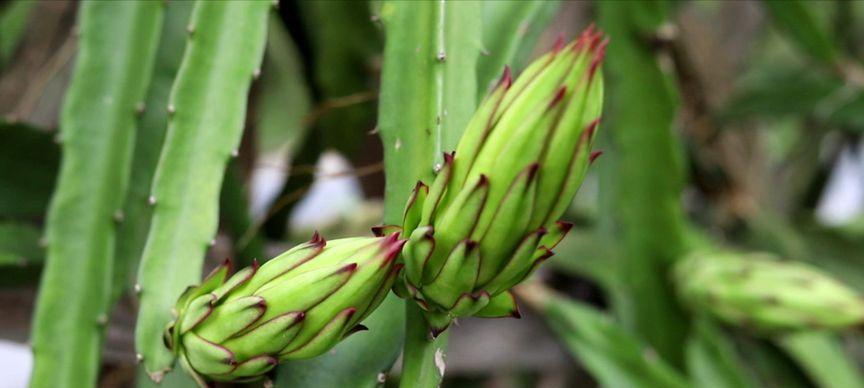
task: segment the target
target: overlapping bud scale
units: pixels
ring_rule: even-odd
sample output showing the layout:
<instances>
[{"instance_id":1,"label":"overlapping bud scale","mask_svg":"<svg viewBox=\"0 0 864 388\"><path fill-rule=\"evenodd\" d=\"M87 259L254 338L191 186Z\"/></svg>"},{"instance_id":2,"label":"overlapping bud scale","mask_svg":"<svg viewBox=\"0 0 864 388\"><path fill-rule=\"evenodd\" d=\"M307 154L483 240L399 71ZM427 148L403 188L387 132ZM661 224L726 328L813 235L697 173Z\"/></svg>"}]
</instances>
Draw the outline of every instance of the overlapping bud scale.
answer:
<instances>
[{"instance_id":1,"label":"overlapping bud scale","mask_svg":"<svg viewBox=\"0 0 864 388\"><path fill-rule=\"evenodd\" d=\"M675 278L678 292L684 302L695 311L710 315L732 324L750 328L761 334L774 334L788 331L817 329L836 330L861 325L864 321L864 298L851 288L808 264L781 260L771 255L758 253L745 254L733 252L697 252L691 254L675 266Z\"/></svg>"},{"instance_id":2,"label":"overlapping bud scale","mask_svg":"<svg viewBox=\"0 0 864 388\"><path fill-rule=\"evenodd\" d=\"M224 381L253 380L270 370L280 361L314 357L328 350L344 337L363 328L358 323L377 307L389 291L402 264L394 264L405 241L398 239L398 233L387 237L349 238L326 242L316 234L312 240L290 250L260 266L255 265L243 269L229 277L230 265L227 261L211 273L199 286L191 287L181 296L176 305L177 319L170 323L165 333L166 345L177 354L182 366L203 385L205 380Z\"/></svg>"},{"instance_id":3,"label":"overlapping bud scale","mask_svg":"<svg viewBox=\"0 0 864 388\"><path fill-rule=\"evenodd\" d=\"M600 67L606 43L601 34L590 28L568 45L558 44L554 50L533 62L514 83L508 69L471 119L454 153L448 153L431 186L419 181L408 201L401 230L408 240L403 253L405 268L396 293L416 300L424 310L434 334L445 329L453 318L464 316L518 316L518 309L509 289L531 274L569 230L570 224L557 221L574 197L595 154L591 150L602 109L603 89Z\"/></svg>"}]
</instances>

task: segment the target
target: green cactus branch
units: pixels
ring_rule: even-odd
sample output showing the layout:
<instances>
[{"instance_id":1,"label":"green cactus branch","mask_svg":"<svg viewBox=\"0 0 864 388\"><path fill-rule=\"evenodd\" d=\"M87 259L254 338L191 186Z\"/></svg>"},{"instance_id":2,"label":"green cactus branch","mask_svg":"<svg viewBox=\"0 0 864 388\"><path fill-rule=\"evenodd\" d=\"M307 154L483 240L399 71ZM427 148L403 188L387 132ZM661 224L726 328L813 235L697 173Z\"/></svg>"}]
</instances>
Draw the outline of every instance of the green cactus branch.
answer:
<instances>
[{"instance_id":1,"label":"green cactus branch","mask_svg":"<svg viewBox=\"0 0 864 388\"><path fill-rule=\"evenodd\" d=\"M179 67L185 45L185 35L193 2L170 2L165 5L165 13L160 42L158 47L151 81L136 135L130 182L124 210L124 221L118 229L115 266L114 299L118 297L132 285L137 267L146 239L152 214L152 209L147 200L151 193L151 185L164 140L168 119L166 108L172 83Z\"/></svg>"},{"instance_id":2,"label":"green cactus branch","mask_svg":"<svg viewBox=\"0 0 864 388\"><path fill-rule=\"evenodd\" d=\"M614 192L614 200L607 203L614 221L621 229L625 251L618 266L627 294L626 299L613 301L617 312L625 325L639 334L664 358L677 367L683 365L683 345L687 329L686 319L675 300L668 278L668 268L685 250L685 223L680 201L683 173L680 150L672 128L678 97L657 61L655 52L648 42L650 38L666 20L669 4L662 2L598 2L600 24L611 39L606 70L610 84L609 113L613 119L606 124L611 128L613 150L605 168L604 183ZM662 320L666 325L657 325Z\"/></svg>"},{"instance_id":3,"label":"green cactus branch","mask_svg":"<svg viewBox=\"0 0 864 388\"><path fill-rule=\"evenodd\" d=\"M30 383L32 387L96 386L104 331L110 312L116 226L123 221L122 205L130 175L137 107L143 102L153 65L163 12L162 4L154 2L87 2L82 3L79 16L80 46L75 70L62 111L60 140L63 146L61 168L55 193L49 209L47 225L48 258L43 274L33 325L34 367Z\"/></svg>"},{"instance_id":4,"label":"green cactus branch","mask_svg":"<svg viewBox=\"0 0 864 388\"><path fill-rule=\"evenodd\" d=\"M385 47L380 104L379 126L385 150L386 184L385 223L401 225L401 217L408 194L418 179L431 183L434 164L442 162L442 152L454 150L464 128L474 110L476 99L476 62L480 53L481 31L479 2L449 2L443 1L416 3L393 1L382 4L381 15L387 37ZM434 342L430 340L428 327L420 314L410 310L417 308L409 302L408 327L402 377L403 384L420 387L434 387L441 383L443 369L434 362L435 354L443 352L446 343L444 335Z\"/></svg>"},{"instance_id":5,"label":"green cactus branch","mask_svg":"<svg viewBox=\"0 0 864 388\"><path fill-rule=\"evenodd\" d=\"M167 134L156 170L149 202L154 207L150 230L141 261L136 289L140 297L140 308L136 332L136 349L147 371L154 380L160 380L173 365L174 357L164 346L162 335L166 322L172 319L171 308L184 288L200 280L205 253L216 233L220 188L227 163L237 152L244 124L248 91L253 80L259 72L267 34L267 17L273 3L261 0L240 2L218 2L200 1L196 3L187 29L188 40L181 65L172 88L167 108L169 116Z\"/></svg>"}]
</instances>

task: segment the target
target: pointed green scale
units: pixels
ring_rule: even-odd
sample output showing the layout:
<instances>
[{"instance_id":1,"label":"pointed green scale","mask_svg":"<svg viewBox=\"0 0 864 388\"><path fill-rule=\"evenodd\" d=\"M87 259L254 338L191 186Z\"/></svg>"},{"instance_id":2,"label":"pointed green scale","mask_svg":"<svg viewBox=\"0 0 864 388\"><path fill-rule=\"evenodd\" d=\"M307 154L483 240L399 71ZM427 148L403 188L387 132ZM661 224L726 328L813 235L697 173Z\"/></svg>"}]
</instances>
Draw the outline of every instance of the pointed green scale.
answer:
<instances>
[{"instance_id":1,"label":"pointed green scale","mask_svg":"<svg viewBox=\"0 0 864 388\"><path fill-rule=\"evenodd\" d=\"M545 260L553 256L553 252L549 249L544 247L539 247L532 257L531 264L526 270L516 277L504 282L502 288L499 290L509 289L522 282L533 274Z\"/></svg>"},{"instance_id":2,"label":"pointed green scale","mask_svg":"<svg viewBox=\"0 0 864 388\"><path fill-rule=\"evenodd\" d=\"M311 260L321 252L325 244L323 240L315 240L317 241L305 243L293 248L278 256L268 261L257 270L255 276L251 279L238 290L238 294L241 294L256 290L265 284L288 271L305 262Z\"/></svg>"},{"instance_id":3,"label":"pointed green scale","mask_svg":"<svg viewBox=\"0 0 864 388\"><path fill-rule=\"evenodd\" d=\"M398 233L401 235L403 232L403 228L398 225L381 225L370 228L375 237L386 237Z\"/></svg>"},{"instance_id":4,"label":"pointed green scale","mask_svg":"<svg viewBox=\"0 0 864 388\"><path fill-rule=\"evenodd\" d=\"M224 342L224 346L229 349L234 353L236 359L243 360L262 354L276 354L288 345L296 336L303 324L304 316L303 312L289 312L277 316L269 320L264 322L241 335L230 339Z\"/></svg>"},{"instance_id":5,"label":"pointed green scale","mask_svg":"<svg viewBox=\"0 0 864 388\"><path fill-rule=\"evenodd\" d=\"M493 296L485 307L478 311L475 315L479 317L489 318L510 317L520 318L521 316L514 296L512 292L508 290Z\"/></svg>"},{"instance_id":6,"label":"pointed green scale","mask_svg":"<svg viewBox=\"0 0 864 388\"><path fill-rule=\"evenodd\" d=\"M456 199L435 225L435 241L437 249L434 250L432 255L426 263L423 273L423 284L429 284L440 270L450 252L445 249L455 246L461 240L466 238L471 234L479 215L484 208L489 190L489 182L484 175L480 175L475 183L470 189L466 188Z\"/></svg>"},{"instance_id":7,"label":"pointed green scale","mask_svg":"<svg viewBox=\"0 0 864 388\"><path fill-rule=\"evenodd\" d=\"M430 334L435 337L446 329L450 324L453 318L448 312L425 312L424 316L432 331Z\"/></svg>"},{"instance_id":8,"label":"pointed green scale","mask_svg":"<svg viewBox=\"0 0 864 388\"><path fill-rule=\"evenodd\" d=\"M401 264L395 264L385 280L381 285L381 286L369 303L361 309L358 309L360 316L364 317L370 314L386 297L396 284L396 280L403 267Z\"/></svg>"},{"instance_id":9,"label":"pointed green scale","mask_svg":"<svg viewBox=\"0 0 864 388\"><path fill-rule=\"evenodd\" d=\"M230 261L226 260L211 271L211 273L207 275L200 285L187 287L178 299L174 307L179 311L183 311L187 308L186 306L193 300L216 289L226 281L231 267Z\"/></svg>"},{"instance_id":10,"label":"pointed green scale","mask_svg":"<svg viewBox=\"0 0 864 388\"><path fill-rule=\"evenodd\" d=\"M573 224L569 222L561 221L557 221L549 227L546 234L542 236L539 242L539 246L545 247L549 249L554 249L563 239L572 228Z\"/></svg>"},{"instance_id":11,"label":"pointed green scale","mask_svg":"<svg viewBox=\"0 0 864 388\"><path fill-rule=\"evenodd\" d=\"M599 124L602 96L602 81L597 81L591 86L600 89L599 95L595 93L594 97L590 98L586 107L586 115L585 117L588 122L585 126L586 130L582 132L584 136L578 145L576 153L572 158L568 173L563 185L559 190L552 208L549 212L544 224L556 219L560 217L566 210L580 187L589 166L591 149ZM595 78L602 78L599 70ZM543 181L543 176L541 175L541 185Z\"/></svg>"},{"instance_id":12,"label":"pointed green scale","mask_svg":"<svg viewBox=\"0 0 864 388\"><path fill-rule=\"evenodd\" d=\"M326 266L340 265L344 265L361 261L361 257L368 257L376 252L379 248L381 242L385 237L372 238L366 237L355 237L329 241L326 248L312 260L305 262L288 273L284 275L291 277ZM272 282L281 282L280 278L276 278Z\"/></svg>"},{"instance_id":13,"label":"pointed green scale","mask_svg":"<svg viewBox=\"0 0 864 388\"><path fill-rule=\"evenodd\" d=\"M278 360L272 357L263 355L261 356L255 357L239 364L223 381L228 381L235 380L238 378L258 376L262 375L272 369L278 364Z\"/></svg>"},{"instance_id":14,"label":"pointed green scale","mask_svg":"<svg viewBox=\"0 0 864 388\"><path fill-rule=\"evenodd\" d=\"M219 343L253 324L264 314L266 308L265 299L259 296L249 296L230 301L216 307L204 321L195 328L195 332L203 338L213 342Z\"/></svg>"},{"instance_id":15,"label":"pointed green scale","mask_svg":"<svg viewBox=\"0 0 864 388\"><path fill-rule=\"evenodd\" d=\"M189 301L200 295L198 291L198 286L188 286L180 296L175 304L174 309L177 312L181 311L185 308Z\"/></svg>"},{"instance_id":16,"label":"pointed green scale","mask_svg":"<svg viewBox=\"0 0 864 388\"><path fill-rule=\"evenodd\" d=\"M414 230L404 247L402 255L405 263L405 271L406 279L414 285L417 286L421 285L424 268L435 247L435 241L433 237L433 226L426 226L420 227Z\"/></svg>"},{"instance_id":17,"label":"pointed green scale","mask_svg":"<svg viewBox=\"0 0 864 388\"><path fill-rule=\"evenodd\" d=\"M532 260L537 248L537 244L546 230L538 230L531 233L522 240L507 263L497 271L493 278L484 283L478 282L478 288L487 290L493 294L508 288L502 285L504 282L520 275L531 266Z\"/></svg>"},{"instance_id":18,"label":"pointed green scale","mask_svg":"<svg viewBox=\"0 0 864 388\"><path fill-rule=\"evenodd\" d=\"M475 241L464 240L455 247L446 260L443 266L432 282L423 287L423 293L431 300L440 305L449 306L454 305L461 294L473 292L480 264L480 252Z\"/></svg>"},{"instance_id":19,"label":"pointed green scale","mask_svg":"<svg viewBox=\"0 0 864 388\"><path fill-rule=\"evenodd\" d=\"M518 119L524 118L525 109L513 109L515 107L542 100L547 96L551 96L556 89L561 85L564 78L568 75L568 71L577 58L575 50L560 50L556 52L552 52L537 60L520 74L515 81L502 102L502 109L499 114L499 121ZM506 116L514 111L518 113L508 118Z\"/></svg>"},{"instance_id":20,"label":"pointed green scale","mask_svg":"<svg viewBox=\"0 0 864 388\"><path fill-rule=\"evenodd\" d=\"M320 330L319 330L315 336L306 342L297 341L297 346L293 343L279 354L279 360L286 360L310 358L325 352L341 339L349 327L348 323L356 312L354 307L345 309L340 312Z\"/></svg>"},{"instance_id":21,"label":"pointed green scale","mask_svg":"<svg viewBox=\"0 0 864 388\"><path fill-rule=\"evenodd\" d=\"M256 268L252 267L246 267L236 273L232 276L220 286L211 292L215 297L217 303L220 300L236 288L248 281L256 271Z\"/></svg>"},{"instance_id":22,"label":"pointed green scale","mask_svg":"<svg viewBox=\"0 0 864 388\"><path fill-rule=\"evenodd\" d=\"M190 363L185 353L180 353L178 357L179 359L179 363L184 370L190 375L199 387L207 387L207 382L204 377L193 368Z\"/></svg>"},{"instance_id":23,"label":"pointed green scale","mask_svg":"<svg viewBox=\"0 0 864 388\"><path fill-rule=\"evenodd\" d=\"M182 335L182 341L186 356L190 365L198 372L205 375L229 373L235 366L231 364L234 362L233 354L226 348L222 346L208 341L202 338L193 332Z\"/></svg>"},{"instance_id":24,"label":"pointed green scale","mask_svg":"<svg viewBox=\"0 0 864 388\"><path fill-rule=\"evenodd\" d=\"M480 246L483 258L478 277L477 282L483 284L494 276L519 243L518 236L523 236L527 230L534 201L536 189L536 175L539 165L533 164L523 170L517 177L505 195L488 226L482 230L480 225L475 231L474 239L480 242Z\"/></svg>"},{"instance_id":25,"label":"pointed green scale","mask_svg":"<svg viewBox=\"0 0 864 388\"><path fill-rule=\"evenodd\" d=\"M529 118L546 109L562 85L576 57L574 53L568 50L557 54L554 60L537 77L529 78L520 76L505 96L501 104L500 117L495 124L494 128L486 139L475 164L479 162L484 154L499 155L505 144L510 141L515 131L524 123L530 121ZM527 83L524 88L520 89L521 82Z\"/></svg>"},{"instance_id":26,"label":"pointed green scale","mask_svg":"<svg viewBox=\"0 0 864 388\"><path fill-rule=\"evenodd\" d=\"M368 291L356 293L365 295L365 298L351 304L357 309L352 325L363 319L377 307L390 291L397 275L401 270L403 263L393 265L404 247L405 240L393 240L382 245L382 257L375 259L366 265L379 266L380 270L370 282L375 282L368 285L364 286Z\"/></svg>"},{"instance_id":27,"label":"pointed green scale","mask_svg":"<svg viewBox=\"0 0 864 388\"><path fill-rule=\"evenodd\" d=\"M265 321L287 311L305 311L324 300L341 287L346 284L356 269L356 264L344 266L330 266L307 272L296 277L287 278L283 281L269 284L254 294L268 301L267 310L261 319Z\"/></svg>"},{"instance_id":28,"label":"pointed green scale","mask_svg":"<svg viewBox=\"0 0 864 388\"><path fill-rule=\"evenodd\" d=\"M181 317L180 334L185 333L192 329L208 316L212 310L212 304L215 300L215 297L211 294L205 294L193 299L185 308Z\"/></svg>"},{"instance_id":29,"label":"pointed green scale","mask_svg":"<svg viewBox=\"0 0 864 388\"><path fill-rule=\"evenodd\" d=\"M486 306L490 300L489 293L482 291L476 294L468 294L468 293L461 295L450 310L451 316L458 317L471 316Z\"/></svg>"},{"instance_id":30,"label":"pointed green scale","mask_svg":"<svg viewBox=\"0 0 864 388\"><path fill-rule=\"evenodd\" d=\"M598 116L585 117L586 103L597 96L587 92L587 85L582 81L572 93L562 116L546 141L546 152L540 160L543 168L540 172L538 193L542 193L538 197L535 214L531 223L531 227L538 227L548 219L556 219L556 216L548 216L568 176L566 172L570 169L574 158L578 152L585 128Z\"/></svg>"},{"instance_id":31,"label":"pointed green scale","mask_svg":"<svg viewBox=\"0 0 864 388\"><path fill-rule=\"evenodd\" d=\"M435 210L439 207L439 203L449 185L451 172L453 167L453 155L445 152L443 165L436 175L423 206L419 225L428 225L432 223L436 215Z\"/></svg>"},{"instance_id":32,"label":"pointed green scale","mask_svg":"<svg viewBox=\"0 0 864 388\"><path fill-rule=\"evenodd\" d=\"M422 212L425 201L429 193L429 187L425 185L422 181L418 181L410 197L404 213L402 226L403 230L409 233L419 226L422 216Z\"/></svg>"},{"instance_id":33,"label":"pointed green scale","mask_svg":"<svg viewBox=\"0 0 864 388\"><path fill-rule=\"evenodd\" d=\"M362 261L352 275L350 280L326 299L308 310L303 326L295 341L303 343L325 326L330 319L338 314L347 306L351 306L355 311L365 307L368 303L378 293L378 287L389 275L390 267L383 264L377 257ZM360 318L360 314L355 314L354 318ZM393 260L392 256L387 260Z\"/></svg>"},{"instance_id":34,"label":"pointed green scale","mask_svg":"<svg viewBox=\"0 0 864 388\"><path fill-rule=\"evenodd\" d=\"M489 203L499 204L508 191L512 183L523 170L535 164L541 159L546 140L555 124L562 113L564 106L559 102L546 109L538 109L539 114L536 122L526 121L506 144L498 155L491 155L486 166L477 163L479 171L490 171L490 182ZM487 226L495 215L495 208L485 209L479 221L481 227ZM541 170L547 168L540 163ZM524 216L530 220L530 213ZM561 90L566 94L565 90Z\"/></svg>"},{"instance_id":35,"label":"pointed green scale","mask_svg":"<svg viewBox=\"0 0 864 388\"><path fill-rule=\"evenodd\" d=\"M480 106L465 129L464 133L458 144L454 158L451 186L456 187L463 187L467 175L485 140L494 126L494 117L499 110L501 102L511 85L512 80L508 68L499 84L490 94ZM451 192L444 204L449 203L456 194Z\"/></svg>"}]
</instances>

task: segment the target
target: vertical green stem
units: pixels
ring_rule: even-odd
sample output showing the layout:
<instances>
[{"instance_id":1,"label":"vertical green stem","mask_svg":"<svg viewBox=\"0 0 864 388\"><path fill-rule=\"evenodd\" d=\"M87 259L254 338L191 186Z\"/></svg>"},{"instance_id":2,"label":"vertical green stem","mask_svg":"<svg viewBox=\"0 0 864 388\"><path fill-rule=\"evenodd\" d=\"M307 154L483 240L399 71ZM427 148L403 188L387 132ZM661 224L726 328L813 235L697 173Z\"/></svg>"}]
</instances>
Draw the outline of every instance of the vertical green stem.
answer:
<instances>
[{"instance_id":1,"label":"vertical green stem","mask_svg":"<svg viewBox=\"0 0 864 388\"><path fill-rule=\"evenodd\" d=\"M381 15L387 36L382 77L379 124L385 152L386 183L385 223L399 224L408 194L418 179L431 182L435 163L442 159L441 152L454 150L466 123L473 113L476 102L476 67L481 44L480 2L450 2L446 1L422 2L389 1L382 4ZM421 314L409 307L401 386L434 387L440 384L441 375L439 366L435 364L435 352L444 352L444 337L437 341L428 341L429 331Z\"/></svg>"},{"instance_id":2,"label":"vertical green stem","mask_svg":"<svg viewBox=\"0 0 864 388\"><path fill-rule=\"evenodd\" d=\"M687 319L676 302L667 274L669 266L685 251L684 220L679 195L683 184L682 154L672 129L677 103L677 94L660 67L650 40L667 18L668 4L664 2L598 2L601 26L612 40L607 52L607 74L611 87L607 114L614 148L610 154L614 166L605 170L614 193L611 212L622 233L625 252L619 267L627 297L615 302L615 307L623 322L648 342L663 357L676 366L683 366L683 346L687 330Z\"/></svg>"},{"instance_id":3,"label":"vertical green stem","mask_svg":"<svg viewBox=\"0 0 864 388\"><path fill-rule=\"evenodd\" d=\"M157 2L105 2L90 1L82 3L79 16L80 48L72 81L67 93L61 118L62 161L58 181L47 217L48 258L42 277L33 326L34 367L30 387L63 387L96 386L101 357L101 346L110 311L116 228L123 219L122 207L129 179L135 134L136 110L144 98L152 69L161 25L163 5Z\"/></svg>"},{"instance_id":4,"label":"vertical green stem","mask_svg":"<svg viewBox=\"0 0 864 388\"><path fill-rule=\"evenodd\" d=\"M156 170L149 202L153 207L153 215L138 274L140 307L136 329L136 349L147 371L156 382L173 366L174 356L164 345L162 335L165 325L172 317L172 307L183 289L199 282L206 251L215 235L218 224L219 194L227 163L237 152L243 130L249 89L253 79L259 72L266 40L268 12L272 6L269 0L227 2L196 1L188 28L188 43L170 95L168 108L169 120L164 146Z\"/></svg>"},{"instance_id":5,"label":"vertical green stem","mask_svg":"<svg viewBox=\"0 0 864 388\"><path fill-rule=\"evenodd\" d=\"M413 387L439 387L443 378L446 368L445 352L449 335L449 330L442 333L434 340L430 335L431 330L423 316L422 311L417 305L409 301L406 305L406 329L402 373L400 383L400 387L408 388Z\"/></svg>"},{"instance_id":6,"label":"vertical green stem","mask_svg":"<svg viewBox=\"0 0 864 388\"><path fill-rule=\"evenodd\" d=\"M143 250L149 228L152 212L152 208L147 202L151 189L151 185L164 140L168 118L166 110L170 89L180 64L185 44L186 27L188 23L193 3L189 2L168 2L166 7L160 42L156 55L152 79L145 102L141 107L144 111L139 121L139 129L135 135L135 143L130 182L124 209L124 221L118 229L116 255L114 297L118 298L132 283L137 265Z\"/></svg>"}]
</instances>

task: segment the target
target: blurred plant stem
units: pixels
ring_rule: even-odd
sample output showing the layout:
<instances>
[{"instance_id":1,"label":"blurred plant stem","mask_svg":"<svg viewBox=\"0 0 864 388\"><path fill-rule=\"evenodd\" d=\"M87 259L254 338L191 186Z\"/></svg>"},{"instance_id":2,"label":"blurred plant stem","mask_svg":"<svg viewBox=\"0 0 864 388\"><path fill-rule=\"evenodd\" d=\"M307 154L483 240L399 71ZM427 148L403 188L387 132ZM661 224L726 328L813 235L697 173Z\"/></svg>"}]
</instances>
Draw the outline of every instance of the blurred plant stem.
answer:
<instances>
[{"instance_id":1,"label":"blurred plant stem","mask_svg":"<svg viewBox=\"0 0 864 388\"><path fill-rule=\"evenodd\" d=\"M678 99L673 86L659 64L650 38L665 25L669 4L665 2L598 2L600 25L611 38L606 69L609 82L608 116L611 120L602 124L612 128L604 133L612 134L613 159L601 162L610 164L601 169L601 184L612 192L612 200L605 204L623 239L624 253L619 266L623 286L627 291L613 302L613 307L624 325L642 337L663 358L675 366L683 367L683 352L688 320L676 302L667 274L669 266L685 251L685 225L680 197L683 181L682 154L672 129Z\"/></svg>"}]
</instances>

